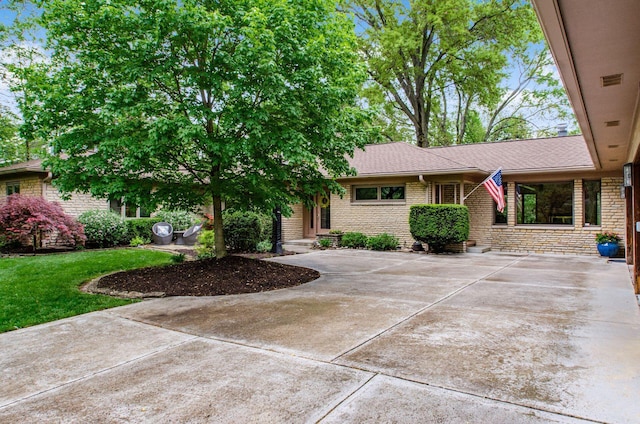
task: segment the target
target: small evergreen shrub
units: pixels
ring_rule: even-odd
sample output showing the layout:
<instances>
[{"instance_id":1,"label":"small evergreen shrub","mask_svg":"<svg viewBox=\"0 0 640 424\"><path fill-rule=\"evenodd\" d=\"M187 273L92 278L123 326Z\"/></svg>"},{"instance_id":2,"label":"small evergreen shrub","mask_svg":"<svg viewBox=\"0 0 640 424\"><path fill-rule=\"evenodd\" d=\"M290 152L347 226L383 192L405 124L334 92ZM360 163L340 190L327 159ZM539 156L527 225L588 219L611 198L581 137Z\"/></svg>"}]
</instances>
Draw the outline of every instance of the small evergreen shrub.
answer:
<instances>
[{"instance_id":1,"label":"small evergreen shrub","mask_svg":"<svg viewBox=\"0 0 640 424\"><path fill-rule=\"evenodd\" d=\"M8 197L6 203L0 209L0 239L3 245L31 245L34 250L41 246L44 238L51 235L55 235L57 241L73 246L82 245L86 239L82 225L73 218L65 213L59 204L48 201L41 197L32 197L15 194Z\"/></svg>"},{"instance_id":2,"label":"small evergreen shrub","mask_svg":"<svg viewBox=\"0 0 640 424\"><path fill-rule=\"evenodd\" d=\"M233 251L252 252L256 250L256 246L261 240L262 228L260 215L256 213L248 211L228 211L223 213L223 225L225 241L229 250Z\"/></svg>"},{"instance_id":3,"label":"small evergreen shrub","mask_svg":"<svg viewBox=\"0 0 640 424\"><path fill-rule=\"evenodd\" d=\"M200 259L215 258L215 232L212 230L202 230L197 238L198 244L195 248L197 254L197 258Z\"/></svg>"},{"instance_id":4,"label":"small evergreen shrub","mask_svg":"<svg viewBox=\"0 0 640 424\"><path fill-rule=\"evenodd\" d=\"M323 238L318 241L320 247L325 249L328 248L332 247L333 242L332 241L332 240L327 238Z\"/></svg>"},{"instance_id":5,"label":"small evergreen shrub","mask_svg":"<svg viewBox=\"0 0 640 424\"><path fill-rule=\"evenodd\" d=\"M379 251L391 250L395 250L398 246L399 242L398 238L392 235L386 233L382 233L382 234L374 236L368 238L366 245L368 249Z\"/></svg>"},{"instance_id":6,"label":"small evergreen shrub","mask_svg":"<svg viewBox=\"0 0 640 424\"><path fill-rule=\"evenodd\" d=\"M271 241L267 240L263 240L257 244L256 249L259 253L265 253L271 251L272 247L272 245Z\"/></svg>"},{"instance_id":7,"label":"small evergreen shrub","mask_svg":"<svg viewBox=\"0 0 640 424\"><path fill-rule=\"evenodd\" d=\"M365 248L367 244L368 237L362 233L358 232L348 232L344 233L341 239L340 244L341 247L352 248Z\"/></svg>"},{"instance_id":8,"label":"small evergreen shrub","mask_svg":"<svg viewBox=\"0 0 640 424\"><path fill-rule=\"evenodd\" d=\"M166 222L172 225L174 231L184 231L199 221L192 213L187 211L181 210L161 210L156 214L157 222Z\"/></svg>"},{"instance_id":9,"label":"small evergreen shrub","mask_svg":"<svg viewBox=\"0 0 640 424\"><path fill-rule=\"evenodd\" d=\"M151 243L150 242L150 239L146 239L142 237L138 236L136 236L130 239L129 245L132 247L136 247Z\"/></svg>"},{"instance_id":10,"label":"small evergreen shrub","mask_svg":"<svg viewBox=\"0 0 640 424\"><path fill-rule=\"evenodd\" d=\"M178 253L180 254L175 254L170 257L170 260L174 263L182 263L185 261L186 257L187 256L183 253Z\"/></svg>"},{"instance_id":11,"label":"small evergreen shrub","mask_svg":"<svg viewBox=\"0 0 640 424\"><path fill-rule=\"evenodd\" d=\"M129 219L125 220L126 225L127 229L127 235L131 240L136 237L141 238L147 240L151 240L153 235L152 232L152 228L154 224L162 221L156 217L151 218L145 218Z\"/></svg>"},{"instance_id":12,"label":"small evergreen shrub","mask_svg":"<svg viewBox=\"0 0 640 424\"><path fill-rule=\"evenodd\" d=\"M112 247L120 244L127 243L128 239L126 222L119 215L107 210L95 210L85 212L78 217L78 221L84 225L86 238L89 245L100 247Z\"/></svg>"},{"instance_id":13,"label":"small evergreen shrub","mask_svg":"<svg viewBox=\"0 0 640 424\"><path fill-rule=\"evenodd\" d=\"M428 244L430 250L436 252L442 252L446 244L463 242L469 238L469 215L468 208L462 205L444 204L424 204L411 206L409 218L410 232L414 239Z\"/></svg>"}]
</instances>

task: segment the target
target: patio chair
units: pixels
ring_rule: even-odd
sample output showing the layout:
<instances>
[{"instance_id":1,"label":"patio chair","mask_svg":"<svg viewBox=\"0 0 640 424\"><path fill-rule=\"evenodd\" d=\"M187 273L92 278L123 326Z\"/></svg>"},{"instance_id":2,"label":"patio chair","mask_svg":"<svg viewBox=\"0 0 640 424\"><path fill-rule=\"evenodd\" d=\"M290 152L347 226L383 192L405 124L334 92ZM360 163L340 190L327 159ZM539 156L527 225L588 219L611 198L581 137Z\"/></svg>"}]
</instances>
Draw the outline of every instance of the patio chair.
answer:
<instances>
[{"instance_id":1,"label":"patio chair","mask_svg":"<svg viewBox=\"0 0 640 424\"><path fill-rule=\"evenodd\" d=\"M183 244L186 245L193 245L196 243L198 235L204 224L200 223L193 226L187 229L184 233L182 237Z\"/></svg>"},{"instance_id":2,"label":"patio chair","mask_svg":"<svg viewBox=\"0 0 640 424\"><path fill-rule=\"evenodd\" d=\"M153 237L153 242L158 245L165 245L170 244L173 238L173 227L168 223L164 222L160 222L153 225L152 229Z\"/></svg>"}]
</instances>

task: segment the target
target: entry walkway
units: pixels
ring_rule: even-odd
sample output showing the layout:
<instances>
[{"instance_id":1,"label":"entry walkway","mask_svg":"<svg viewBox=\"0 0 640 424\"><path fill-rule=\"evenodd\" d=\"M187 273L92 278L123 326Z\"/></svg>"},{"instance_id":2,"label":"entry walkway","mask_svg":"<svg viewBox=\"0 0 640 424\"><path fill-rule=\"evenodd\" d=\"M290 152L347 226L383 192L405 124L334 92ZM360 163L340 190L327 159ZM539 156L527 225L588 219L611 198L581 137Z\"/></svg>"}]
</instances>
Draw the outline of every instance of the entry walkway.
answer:
<instances>
[{"instance_id":1,"label":"entry walkway","mask_svg":"<svg viewBox=\"0 0 640 424\"><path fill-rule=\"evenodd\" d=\"M298 287L266 293L208 298L164 298L89 314L0 335L0 422L291 422L356 423L369 422L496 422L515 423L640 422L640 316L626 264L593 257L523 256L498 254L434 255L331 250L272 259L279 262L316 268L323 274L319 280Z\"/></svg>"}]
</instances>

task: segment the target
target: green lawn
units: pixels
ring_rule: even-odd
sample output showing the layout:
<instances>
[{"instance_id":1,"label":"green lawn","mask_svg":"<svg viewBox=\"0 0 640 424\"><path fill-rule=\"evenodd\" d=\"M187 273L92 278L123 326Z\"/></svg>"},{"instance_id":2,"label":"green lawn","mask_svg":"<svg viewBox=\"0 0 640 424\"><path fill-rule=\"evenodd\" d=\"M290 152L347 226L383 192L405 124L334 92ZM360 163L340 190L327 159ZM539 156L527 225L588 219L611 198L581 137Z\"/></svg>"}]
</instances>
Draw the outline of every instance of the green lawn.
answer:
<instances>
[{"instance_id":1,"label":"green lawn","mask_svg":"<svg viewBox=\"0 0 640 424\"><path fill-rule=\"evenodd\" d=\"M0 332L4 332L89 312L127 304L134 301L113 298L108 296L87 294L78 290L81 284L101 275L114 271L131 269L154 265L169 264L171 255L163 252L139 249L111 249L113 250L86 251L63 254L9 258L0 258Z\"/></svg>"}]
</instances>

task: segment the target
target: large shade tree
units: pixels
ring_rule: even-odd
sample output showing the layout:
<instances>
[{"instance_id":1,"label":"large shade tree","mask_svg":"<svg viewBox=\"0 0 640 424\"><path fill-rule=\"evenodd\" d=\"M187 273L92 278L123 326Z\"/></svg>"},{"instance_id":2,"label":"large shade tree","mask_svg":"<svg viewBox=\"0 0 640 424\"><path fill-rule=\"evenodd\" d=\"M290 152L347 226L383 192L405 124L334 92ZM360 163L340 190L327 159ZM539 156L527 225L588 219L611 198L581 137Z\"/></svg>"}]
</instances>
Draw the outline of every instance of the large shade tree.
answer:
<instances>
[{"instance_id":1,"label":"large shade tree","mask_svg":"<svg viewBox=\"0 0 640 424\"><path fill-rule=\"evenodd\" d=\"M271 208L308 200L311 195L327 188L338 193L340 185L325 177L352 173L345 157L367 141L367 115L357 104L357 95L366 76L358 56L352 20L335 11L335 3L324 0L42 0L40 24L45 31L52 64L35 75L32 67L29 89L40 101L32 110L32 131L51 138L56 155L47 161L56 176L56 185L65 192L77 190L150 207L165 203L174 207L190 207L209 201L213 204L217 256L226 255L221 209L225 199L249 206Z\"/></svg>"},{"instance_id":2,"label":"large shade tree","mask_svg":"<svg viewBox=\"0 0 640 424\"><path fill-rule=\"evenodd\" d=\"M341 0L341 9L353 16L357 24L361 51L367 62L371 82L364 92L371 103L382 105L380 121L386 125L385 132L390 138L412 134L416 144L422 148L432 145L485 141L498 138L507 133L519 133L523 122L529 124L535 114L532 109L558 104L556 97L547 93L559 87L548 79L540 62L530 58L532 47L542 45L543 39L536 17L527 0ZM528 68L524 69L515 91L505 89L503 83L516 63L527 63ZM535 88L544 95L530 95L523 90L536 86L536 82L543 83ZM544 104L536 103L542 98Z\"/></svg>"}]
</instances>

